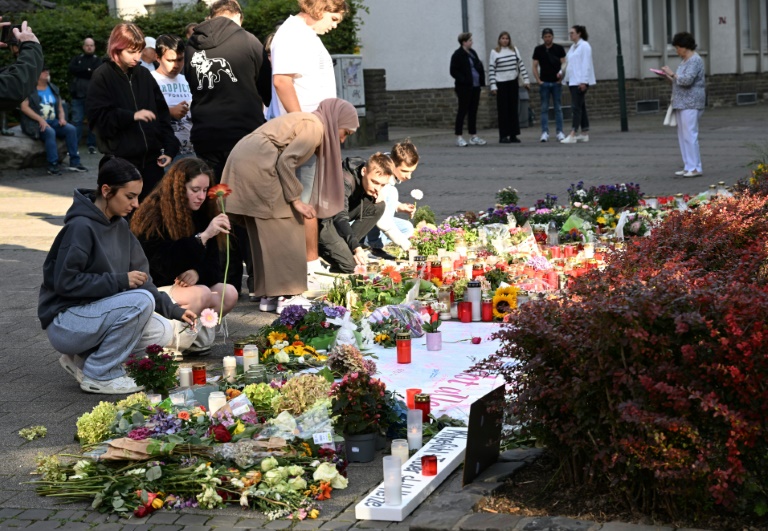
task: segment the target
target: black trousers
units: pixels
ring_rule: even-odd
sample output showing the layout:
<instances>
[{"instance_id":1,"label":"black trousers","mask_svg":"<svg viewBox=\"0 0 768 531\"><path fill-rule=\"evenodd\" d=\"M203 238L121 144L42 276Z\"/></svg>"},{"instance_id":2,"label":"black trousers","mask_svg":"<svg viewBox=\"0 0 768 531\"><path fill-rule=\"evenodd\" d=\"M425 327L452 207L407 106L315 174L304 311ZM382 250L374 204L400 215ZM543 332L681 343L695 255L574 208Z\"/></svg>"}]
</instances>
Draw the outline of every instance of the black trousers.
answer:
<instances>
[{"instance_id":1,"label":"black trousers","mask_svg":"<svg viewBox=\"0 0 768 531\"><path fill-rule=\"evenodd\" d=\"M466 87L462 86L454 88L458 98L458 107L455 124L455 134L458 136L462 135L464 119L468 113L468 131L470 135L475 135L477 131L476 126L477 112L479 104L480 94L480 87Z\"/></svg>"},{"instance_id":2,"label":"black trousers","mask_svg":"<svg viewBox=\"0 0 768 531\"><path fill-rule=\"evenodd\" d=\"M239 294L241 290L244 271L243 263L245 260L245 269L248 275L247 282L248 291L252 293L253 285L253 263L250 250L248 234L244 226L232 224L232 231L230 235L230 264L227 276L226 283L233 285ZM202 153L198 152L197 156L213 169L215 178L215 184L219 184L230 151L214 151ZM223 279L224 270L226 263L226 249L222 249L220 254L221 274Z\"/></svg>"},{"instance_id":3,"label":"black trousers","mask_svg":"<svg viewBox=\"0 0 768 531\"><path fill-rule=\"evenodd\" d=\"M507 137L515 137L520 134L519 119L519 84L517 79L512 81L502 82L497 82L497 108L500 139Z\"/></svg>"},{"instance_id":4,"label":"black trousers","mask_svg":"<svg viewBox=\"0 0 768 531\"><path fill-rule=\"evenodd\" d=\"M356 265L353 254L347 243L338 233L331 218L320 220L319 239L319 253L331 266L331 272L353 273ZM356 242L360 242L376 224L378 217L373 216L356 220L351 226L352 231Z\"/></svg>"},{"instance_id":5,"label":"black trousers","mask_svg":"<svg viewBox=\"0 0 768 531\"><path fill-rule=\"evenodd\" d=\"M590 127L587 112L586 103L585 101L588 88L582 92L578 85L571 85L569 88L571 96L572 116L572 130L578 132L580 128L582 132L588 132Z\"/></svg>"},{"instance_id":6,"label":"black trousers","mask_svg":"<svg viewBox=\"0 0 768 531\"><path fill-rule=\"evenodd\" d=\"M142 191L139 196L139 202L142 202L157 185L163 177L166 169L158 166L157 159L148 156L146 159L146 163L142 166L140 161L131 161L137 168L142 175L143 183Z\"/></svg>"}]
</instances>

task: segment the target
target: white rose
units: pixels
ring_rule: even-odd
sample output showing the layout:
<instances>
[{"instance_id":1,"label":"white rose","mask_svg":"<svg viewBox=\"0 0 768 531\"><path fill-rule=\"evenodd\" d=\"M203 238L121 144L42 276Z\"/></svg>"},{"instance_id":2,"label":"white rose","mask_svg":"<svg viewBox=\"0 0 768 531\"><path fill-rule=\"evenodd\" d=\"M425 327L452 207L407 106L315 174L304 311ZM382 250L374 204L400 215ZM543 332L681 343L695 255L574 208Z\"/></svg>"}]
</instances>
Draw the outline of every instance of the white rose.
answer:
<instances>
[{"instance_id":1,"label":"white rose","mask_svg":"<svg viewBox=\"0 0 768 531\"><path fill-rule=\"evenodd\" d=\"M418 201L422 199L423 197L423 193L420 189L415 189L411 191L411 197Z\"/></svg>"},{"instance_id":2,"label":"white rose","mask_svg":"<svg viewBox=\"0 0 768 531\"><path fill-rule=\"evenodd\" d=\"M283 350L279 351L275 356L276 361L280 363L286 363L290 361L290 357L288 353L287 353Z\"/></svg>"}]
</instances>

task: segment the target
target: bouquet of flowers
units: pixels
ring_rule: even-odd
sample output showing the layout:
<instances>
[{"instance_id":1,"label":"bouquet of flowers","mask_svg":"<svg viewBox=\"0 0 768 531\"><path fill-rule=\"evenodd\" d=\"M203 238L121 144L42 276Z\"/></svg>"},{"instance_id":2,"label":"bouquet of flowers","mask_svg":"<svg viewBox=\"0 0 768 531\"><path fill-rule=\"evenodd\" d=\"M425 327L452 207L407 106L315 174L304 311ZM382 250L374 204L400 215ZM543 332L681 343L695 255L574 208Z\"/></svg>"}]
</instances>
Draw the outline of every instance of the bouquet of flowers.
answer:
<instances>
[{"instance_id":1,"label":"bouquet of flowers","mask_svg":"<svg viewBox=\"0 0 768 531\"><path fill-rule=\"evenodd\" d=\"M514 188L510 186L500 189L496 194L496 199L498 204L506 206L507 205L516 205L519 200L518 191Z\"/></svg>"},{"instance_id":2,"label":"bouquet of flowers","mask_svg":"<svg viewBox=\"0 0 768 531\"><path fill-rule=\"evenodd\" d=\"M405 331L410 332L413 337L421 337L424 332L422 328L422 320L419 313L410 307L402 305L396 305L376 309L367 319L374 336L375 343L388 348L395 346L395 337L398 332Z\"/></svg>"},{"instance_id":3,"label":"bouquet of flowers","mask_svg":"<svg viewBox=\"0 0 768 531\"><path fill-rule=\"evenodd\" d=\"M333 373L340 376L351 372L365 372L369 374L375 374L377 369L374 361L369 359L365 359L360 350L354 346L350 345L338 345L329 352L327 364Z\"/></svg>"},{"instance_id":4,"label":"bouquet of flowers","mask_svg":"<svg viewBox=\"0 0 768 531\"><path fill-rule=\"evenodd\" d=\"M130 355L125 365L127 374L139 385L166 396L169 390L177 385L176 373L179 365L170 354L166 354L161 346L154 344L145 348L146 356L138 357L133 354Z\"/></svg>"},{"instance_id":5,"label":"bouquet of flowers","mask_svg":"<svg viewBox=\"0 0 768 531\"><path fill-rule=\"evenodd\" d=\"M386 387L384 383L365 372L354 372L345 375L340 382L334 383L331 387L331 404L332 412L335 417L335 427L338 432L348 435L371 433L377 432L380 420L387 415L389 407L386 400Z\"/></svg>"},{"instance_id":6,"label":"bouquet of flowers","mask_svg":"<svg viewBox=\"0 0 768 531\"><path fill-rule=\"evenodd\" d=\"M411 243L417 250L419 254L424 256L437 255L437 250L440 248L450 251L455 251L456 237L464 237L464 233L462 229L456 228L444 224L435 228L423 227L416 231L411 238Z\"/></svg>"}]
</instances>

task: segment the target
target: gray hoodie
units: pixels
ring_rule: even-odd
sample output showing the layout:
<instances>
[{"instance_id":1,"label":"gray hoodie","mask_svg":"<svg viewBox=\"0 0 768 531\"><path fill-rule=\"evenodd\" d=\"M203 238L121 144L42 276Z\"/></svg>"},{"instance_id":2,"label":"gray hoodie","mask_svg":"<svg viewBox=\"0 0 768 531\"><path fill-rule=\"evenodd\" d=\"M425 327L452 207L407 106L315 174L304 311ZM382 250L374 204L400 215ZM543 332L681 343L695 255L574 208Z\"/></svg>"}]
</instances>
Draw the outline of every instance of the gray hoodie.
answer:
<instances>
[{"instance_id":1,"label":"gray hoodie","mask_svg":"<svg viewBox=\"0 0 768 531\"><path fill-rule=\"evenodd\" d=\"M94 204L95 190L75 189L73 204L66 214L64 226L55 239L43 266L43 282L40 289L38 305L38 316L45 330L59 313L71 307L84 305L129 290L128 272L136 270L149 274L149 264L140 244L130 231L127 221L121 217L113 217L110 221ZM167 294L158 292L150 277L141 287L154 295L157 312L169 319L180 319L185 310L172 302Z\"/></svg>"}]
</instances>

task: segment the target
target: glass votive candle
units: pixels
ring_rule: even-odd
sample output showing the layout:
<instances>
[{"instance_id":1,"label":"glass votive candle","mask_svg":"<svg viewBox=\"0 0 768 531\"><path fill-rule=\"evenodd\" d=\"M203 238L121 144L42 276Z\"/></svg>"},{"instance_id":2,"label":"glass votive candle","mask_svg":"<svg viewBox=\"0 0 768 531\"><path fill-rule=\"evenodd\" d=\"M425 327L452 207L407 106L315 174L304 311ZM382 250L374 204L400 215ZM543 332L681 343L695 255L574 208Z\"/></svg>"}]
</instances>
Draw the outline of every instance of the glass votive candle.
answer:
<instances>
[{"instance_id":1,"label":"glass votive candle","mask_svg":"<svg viewBox=\"0 0 768 531\"><path fill-rule=\"evenodd\" d=\"M214 391L209 394L208 403L209 410L211 414L215 413L217 411L221 408L226 405L226 397L224 392L218 391Z\"/></svg>"},{"instance_id":2,"label":"glass votive candle","mask_svg":"<svg viewBox=\"0 0 768 531\"><path fill-rule=\"evenodd\" d=\"M406 404L409 409L415 409L415 396L423 391L418 388L407 388L406 391Z\"/></svg>"},{"instance_id":3,"label":"glass votive candle","mask_svg":"<svg viewBox=\"0 0 768 531\"><path fill-rule=\"evenodd\" d=\"M396 347L397 363L402 364L407 364L411 363L411 336L410 332L398 332L396 335Z\"/></svg>"},{"instance_id":4,"label":"glass votive candle","mask_svg":"<svg viewBox=\"0 0 768 531\"><path fill-rule=\"evenodd\" d=\"M407 439L409 447L409 450L418 450L422 447L423 441L423 434L422 411L417 409L410 409L407 413Z\"/></svg>"},{"instance_id":5,"label":"glass votive candle","mask_svg":"<svg viewBox=\"0 0 768 531\"><path fill-rule=\"evenodd\" d=\"M193 384L198 385L205 385L207 380L206 369L206 364L197 364L192 366L192 378Z\"/></svg>"},{"instance_id":6,"label":"glass votive candle","mask_svg":"<svg viewBox=\"0 0 768 531\"><path fill-rule=\"evenodd\" d=\"M193 383L192 367L180 367L178 371L179 379L179 383L180 387L191 387Z\"/></svg>"},{"instance_id":7,"label":"glass votive candle","mask_svg":"<svg viewBox=\"0 0 768 531\"><path fill-rule=\"evenodd\" d=\"M385 505L400 505L402 502L402 488L401 467L402 463L400 457L394 456L385 456L383 459L383 467L385 494Z\"/></svg>"},{"instance_id":8,"label":"glass votive candle","mask_svg":"<svg viewBox=\"0 0 768 531\"><path fill-rule=\"evenodd\" d=\"M396 439L392 441L391 448L391 452L392 456L400 458L401 464L405 464L408 460L410 456L409 453L409 447L407 439Z\"/></svg>"},{"instance_id":9,"label":"glass votive candle","mask_svg":"<svg viewBox=\"0 0 768 531\"><path fill-rule=\"evenodd\" d=\"M236 356L224 356L223 361L223 377L227 382L231 383L235 381L236 373Z\"/></svg>"},{"instance_id":10,"label":"glass votive candle","mask_svg":"<svg viewBox=\"0 0 768 531\"><path fill-rule=\"evenodd\" d=\"M487 322L491 322L493 319L493 303L491 298L483 298L482 301L481 315L482 321Z\"/></svg>"},{"instance_id":11,"label":"glass votive candle","mask_svg":"<svg viewBox=\"0 0 768 531\"><path fill-rule=\"evenodd\" d=\"M259 365L259 354L258 347L255 345L249 344L244 346L243 353L243 370L244 372L248 371L251 366L255 366Z\"/></svg>"},{"instance_id":12,"label":"glass votive candle","mask_svg":"<svg viewBox=\"0 0 768 531\"><path fill-rule=\"evenodd\" d=\"M148 394L146 395L151 405L155 405L160 403L162 401L162 397L160 394L156 394L152 393L154 394Z\"/></svg>"},{"instance_id":13,"label":"glass votive candle","mask_svg":"<svg viewBox=\"0 0 768 531\"><path fill-rule=\"evenodd\" d=\"M450 313L451 319L458 319L458 303L456 302L452 302L450 306Z\"/></svg>"},{"instance_id":14,"label":"glass votive candle","mask_svg":"<svg viewBox=\"0 0 768 531\"><path fill-rule=\"evenodd\" d=\"M458 303L458 317L461 323L470 323L472 320L472 303L467 301L462 301Z\"/></svg>"},{"instance_id":15,"label":"glass votive candle","mask_svg":"<svg viewBox=\"0 0 768 531\"><path fill-rule=\"evenodd\" d=\"M437 455L425 455L421 457L422 469L422 476L433 476L437 475Z\"/></svg>"}]
</instances>

